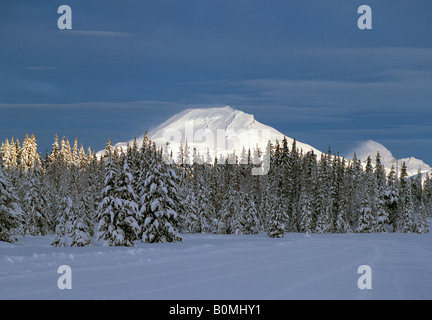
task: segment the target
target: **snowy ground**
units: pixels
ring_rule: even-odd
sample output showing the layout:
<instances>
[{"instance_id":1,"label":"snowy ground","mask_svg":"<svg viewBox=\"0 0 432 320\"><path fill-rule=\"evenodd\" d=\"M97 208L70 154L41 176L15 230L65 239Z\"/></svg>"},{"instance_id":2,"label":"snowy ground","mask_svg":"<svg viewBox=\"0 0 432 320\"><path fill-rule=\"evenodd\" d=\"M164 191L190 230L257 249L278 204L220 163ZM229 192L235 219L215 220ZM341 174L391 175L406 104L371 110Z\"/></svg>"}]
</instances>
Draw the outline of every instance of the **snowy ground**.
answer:
<instances>
[{"instance_id":1,"label":"snowy ground","mask_svg":"<svg viewBox=\"0 0 432 320\"><path fill-rule=\"evenodd\" d=\"M201 234L197 235L183 235L184 243L162 244L149 244L139 243L133 248L104 247L100 245L84 248L54 248L50 246L53 237L26 237L13 244L0 242L0 299L173 299L255 299L260 300L275 299L432 299L432 234L335 234L306 236L293 233L282 239L270 239L265 234L246 236ZM57 286L58 275L57 270L60 265L69 265L72 270L72 290L59 290ZM360 290L357 285L359 266L365 264L372 268L372 290Z\"/></svg>"}]
</instances>

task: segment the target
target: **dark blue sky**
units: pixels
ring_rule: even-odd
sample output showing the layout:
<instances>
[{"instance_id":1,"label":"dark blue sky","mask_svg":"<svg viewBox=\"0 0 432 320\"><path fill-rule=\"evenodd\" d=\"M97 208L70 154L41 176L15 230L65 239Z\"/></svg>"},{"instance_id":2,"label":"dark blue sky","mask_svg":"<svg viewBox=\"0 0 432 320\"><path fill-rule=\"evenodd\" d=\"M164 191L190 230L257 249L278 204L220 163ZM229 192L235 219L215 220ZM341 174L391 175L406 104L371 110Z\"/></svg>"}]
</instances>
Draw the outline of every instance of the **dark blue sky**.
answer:
<instances>
[{"instance_id":1,"label":"dark blue sky","mask_svg":"<svg viewBox=\"0 0 432 320\"><path fill-rule=\"evenodd\" d=\"M364 1L342 0L163 0L154 1L132 0L92 1L72 0L56 1L17 0L0 2L0 140L13 136L23 139L25 133L35 133L42 154L50 148L55 134L77 140L96 150L102 149L108 137L114 142L128 140L157 125L172 115L190 107L230 106L255 115L257 120L274 127L287 135L324 151L331 145L333 150L346 155L358 141L372 139L382 143L400 158L412 155L432 165L432 21L430 17L432 2L428 0L394 0ZM372 6L373 30L359 30L357 26L357 8L364 4ZM58 30L57 25L57 7L67 3L72 9L72 30Z\"/></svg>"}]
</instances>

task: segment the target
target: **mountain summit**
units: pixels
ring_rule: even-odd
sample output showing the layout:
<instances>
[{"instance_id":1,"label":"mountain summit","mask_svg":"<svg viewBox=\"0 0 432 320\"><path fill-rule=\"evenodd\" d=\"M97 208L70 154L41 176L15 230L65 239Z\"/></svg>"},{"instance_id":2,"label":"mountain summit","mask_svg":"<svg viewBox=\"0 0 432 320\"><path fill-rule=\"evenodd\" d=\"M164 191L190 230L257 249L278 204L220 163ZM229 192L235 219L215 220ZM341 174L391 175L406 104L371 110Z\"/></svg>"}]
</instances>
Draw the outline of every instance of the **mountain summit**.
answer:
<instances>
[{"instance_id":1,"label":"mountain summit","mask_svg":"<svg viewBox=\"0 0 432 320\"><path fill-rule=\"evenodd\" d=\"M281 143L285 135L273 128L257 121L254 116L228 106L223 107L187 109L173 116L152 130L148 132L148 136L159 147L165 148L165 152L172 153L174 160L176 160L181 146L187 145L189 150L189 161L194 161L193 156L194 150L199 157L200 161L213 161L215 157L227 157L234 154L240 158L242 154L250 149L252 154L258 149L264 153L269 140L274 144L277 140ZM378 151L381 156L381 160L388 173L393 165L396 170L400 170L404 161L407 166L407 172L409 176L417 175L419 168L422 173L429 172L432 168L421 160L414 158L396 159L386 147L375 141L369 140L357 146L354 151L364 165L369 155L373 164ZM305 153L312 150L319 158L322 152L307 144L296 141L297 148ZM133 144L133 139L128 142L121 142L113 146L126 150L128 144ZM137 137L137 145L141 146L144 136ZM292 138L286 136L290 149L293 142ZM353 152L346 158L351 159ZM102 156L103 150L97 153Z\"/></svg>"},{"instance_id":2,"label":"mountain summit","mask_svg":"<svg viewBox=\"0 0 432 320\"><path fill-rule=\"evenodd\" d=\"M269 126L263 124L255 120L254 116L228 106L217 108L209 108L187 109L173 116L149 132L148 134L150 138L157 146L166 148L168 146L168 152L172 152L175 160L181 145L188 145L191 157L194 149L201 157L208 156L212 158L221 156L226 157L233 154L239 156L245 151L251 150L252 154L258 148L264 152L269 140L274 144L277 139L280 143L284 137L284 134ZM318 156L321 152L309 145L296 141L297 148L306 152L313 150ZM132 141L119 143L114 146L119 147L125 150L128 143L131 145ZM139 147L144 137L142 136L136 139ZM292 138L287 137L290 148L293 142Z\"/></svg>"},{"instance_id":3,"label":"mountain summit","mask_svg":"<svg viewBox=\"0 0 432 320\"><path fill-rule=\"evenodd\" d=\"M417 174L419 169L423 174L431 171L431 167L422 161L413 157L408 158L396 159L390 151L386 147L381 144L377 142L372 140L368 140L360 144L359 146L355 148L355 152L358 158L365 164L368 156L370 156L373 164L375 163L375 158L378 151L380 154L382 163L386 169L387 173L390 172L392 165L396 171L401 171L402 163L405 162L407 168L407 172L408 176L413 176Z\"/></svg>"}]
</instances>

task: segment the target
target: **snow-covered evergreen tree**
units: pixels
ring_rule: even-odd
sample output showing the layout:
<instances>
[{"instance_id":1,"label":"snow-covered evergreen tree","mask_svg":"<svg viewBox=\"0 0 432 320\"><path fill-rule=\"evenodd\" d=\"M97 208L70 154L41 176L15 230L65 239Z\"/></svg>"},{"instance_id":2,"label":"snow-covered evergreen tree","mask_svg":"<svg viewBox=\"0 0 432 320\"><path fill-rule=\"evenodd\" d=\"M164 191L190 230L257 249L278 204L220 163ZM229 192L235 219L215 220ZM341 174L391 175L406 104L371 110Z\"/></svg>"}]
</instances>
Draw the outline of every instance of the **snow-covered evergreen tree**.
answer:
<instances>
[{"instance_id":1,"label":"snow-covered evergreen tree","mask_svg":"<svg viewBox=\"0 0 432 320\"><path fill-rule=\"evenodd\" d=\"M67 187L67 191L64 195L59 205L58 220L55 231L56 237L52 245L58 247L63 247L76 246L80 247L87 246L91 243L91 239L93 234L93 223L91 220L92 214L90 211L89 201L85 192L85 186L82 180L81 174L77 165L70 168L71 172L69 184Z\"/></svg>"},{"instance_id":2,"label":"snow-covered evergreen tree","mask_svg":"<svg viewBox=\"0 0 432 320\"><path fill-rule=\"evenodd\" d=\"M93 223L91 219L91 208L88 200L89 199L85 197L85 193L78 197L75 205L76 207L76 214L72 215L70 225L70 231L69 235L71 240L70 246L75 247L84 247L90 245L92 241L93 229Z\"/></svg>"},{"instance_id":3,"label":"snow-covered evergreen tree","mask_svg":"<svg viewBox=\"0 0 432 320\"><path fill-rule=\"evenodd\" d=\"M400 197L396 172L393 165L387 178L387 187L385 190L385 198L384 196L385 202L386 212L388 212L389 224L393 225L393 232L395 232L397 228L397 223L399 208L399 195Z\"/></svg>"},{"instance_id":4,"label":"snow-covered evergreen tree","mask_svg":"<svg viewBox=\"0 0 432 320\"><path fill-rule=\"evenodd\" d=\"M331 185L332 181L330 175L330 168L328 163L329 157L323 154L320 161L319 166L316 195L315 201L315 207L317 218L316 217L315 233L329 233L333 231L333 205L332 190Z\"/></svg>"},{"instance_id":5,"label":"snow-covered evergreen tree","mask_svg":"<svg viewBox=\"0 0 432 320\"><path fill-rule=\"evenodd\" d=\"M375 179L374 187L375 187L374 197L375 203L376 227L376 232L387 232L387 227L390 221L389 217L388 206L386 205L387 195L387 183L385 173L385 169L381 162L381 157L378 151L376 158L376 162L374 171Z\"/></svg>"},{"instance_id":6,"label":"snow-covered evergreen tree","mask_svg":"<svg viewBox=\"0 0 432 320\"><path fill-rule=\"evenodd\" d=\"M70 235L72 228L71 224L72 218L75 214L74 210L75 210L74 204L71 195L65 195L61 202L59 207L60 209L59 215L56 227L55 232L56 237L51 246L60 247L70 247L71 243Z\"/></svg>"},{"instance_id":7,"label":"snow-covered evergreen tree","mask_svg":"<svg viewBox=\"0 0 432 320\"><path fill-rule=\"evenodd\" d=\"M428 172L427 172L425 177L423 189L423 201L424 207L426 214L426 216L432 216L432 179Z\"/></svg>"},{"instance_id":8,"label":"snow-covered evergreen tree","mask_svg":"<svg viewBox=\"0 0 432 320\"><path fill-rule=\"evenodd\" d=\"M0 241L11 242L16 241L16 229L22 224L23 214L22 210L18 203L18 200L13 192L13 191L7 178L5 177L2 166L0 164Z\"/></svg>"},{"instance_id":9,"label":"snow-covered evergreen tree","mask_svg":"<svg viewBox=\"0 0 432 320\"><path fill-rule=\"evenodd\" d=\"M102 191L102 199L98 209L98 218L99 222L98 229L98 238L104 240L104 245L115 246L130 246L134 245L133 241L137 239L137 235L139 232L139 225L137 220L138 210L138 206L133 200L135 198L131 184L132 175L130 174L127 159L124 155L116 164L116 151L113 155L109 154L105 164L105 179L104 187Z\"/></svg>"},{"instance_id":10,"label":"snow-covered evergreen tree","mask_svg":"<svg viewBox=\"0 0 432 320\"><path fill-rule=\"evenodd\" d=\"M143 195L141 199L145 206L146 210L144 214L144 221L142 227L142 233L141 237L142 241L151 243L160 242L164 242L183 241L178 231L179 223L179 214L176 209L177 209L180 201L177 199L178 177L171 166L164 164L158 153L155 153L149 168L147 172L144 186L146 191Z\"/></svg>"},{"instance_id":11,"label":"snow-covered evergreen tree","mask_svg":"<svg viewBox=\"0 0 432 320\"><path fill-rule=\"evenodd\" d=\"M365 194L361 205L360 214L357 225L357 227L356 231L362 233L370 233L375 232L375 218L372 211L372 208L368 194Z\"/></svg>"},{"instance_id":12,"label":"snow-covered evergreen tree","mask_svg":"<svg viewBox=\"0 0 432 320\"><path fill-rule=\"evenodd\" d=\"M413 232L415 231L414 210L414 204L412 196L411 188L411 184L408 178L406 164L407 163L403 162L401 171L400 184L400 195L401 193L400 202L400 210L397 225L398 231L404 233Z\"/></svg>"},{"instance_id":13,"label":"snow-covered evergreen tree","mask_svg":"<svg viewBox=\"0 0 432 320\"><path fill-rule=\"evenodd\" d=\"M284 214L281 207L276 205L272 210L272 211L268 225L267 230L267 235L272 238L283 238L285 234L285 231L286 227L284 221Z\"/></svg>"},{"instance_id":14,"label":"snow-covered evergreen tree","mask_svg":"<svg viewBox=\"0 0 432 320\"><path fill-rule=\"evenodd\" d=\"M26 172L29 170L31 170L36 166L40 166L40 158L38 153L37 152L37 146L35 137L33 134L30 138L27 133L26 135L21 149L20 158L20 165L22 169Z\"/></svg>"},{"instance_id":15,"label":"snow-covered evergreen tree","mask_svg":"<svg viewBox=\"0 0 432 320\"><path fill-rule=\"evenodd\" d=\"M312 203L312 201L308 193L304 190L301 194L299 205L299 224L298 231L301 232L305 232L309 234L313 232L315 227L314 224L314 213Z\"/></svg>"},{"instance_id":16,"label":"snow-covered evergreen tree","mask_svg":"<svg viewBox=\"0 0 432 320\"><path fill-rule=\"evenodd\" d=\"M426 209L426 208L422 202L420 205L420 206L416 223L416 232L421 234L423 233L427 233L429 232L429 228L427 220Z\"/></svg>"},{"instance_id":17,"label":"snow-covered evergreen tree","mask_svg":"<svg viewBox=\"0 0 432 320\"><path fill-rule=\"evenodd\" d=\"M240 211L240 218L241 232L244 234L255 234L259 233L260 229L260 223L258 215L258 211L253 198L247 193L243 193L240 200L239 213Z\"/></svg>"},{"instance_id":18,"label":"snow-covered evergreen tree","mask_svg":"<svg viewBox=\"0 0 432 320\"><path fill-rule=\"evenodd\" d=\"M46 235L49 230L50 223L48 214L46 210L48 203L46 189L41 182L42 174L38 166L36 166L33 170L29 172L25 178L26 182L24 186L25 194L22 203L22 207L25 214L24 233L31 235Z\"/></svg>"}]
</instances>

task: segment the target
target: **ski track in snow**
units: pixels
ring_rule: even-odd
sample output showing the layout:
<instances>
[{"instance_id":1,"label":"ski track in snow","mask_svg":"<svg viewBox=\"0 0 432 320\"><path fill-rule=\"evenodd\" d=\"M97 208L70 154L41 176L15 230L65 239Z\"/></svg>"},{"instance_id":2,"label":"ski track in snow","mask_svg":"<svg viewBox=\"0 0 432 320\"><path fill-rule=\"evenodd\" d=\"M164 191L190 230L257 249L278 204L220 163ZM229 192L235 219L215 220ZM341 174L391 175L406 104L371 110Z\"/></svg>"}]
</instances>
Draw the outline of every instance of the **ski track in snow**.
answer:
<instances>
[{"instance_id":1,"label":"ski track in snow","mask_svg":"<svg viewBox=\"0 0 432 320\"><path fill-rule=\"evenodd\" d=\"M0 299L161 299L174 300L197 299L426 299L432 299L432 234L346 234L312 235L308 237L298 233L288 233L283 239L270 239L264 234L245 236L204 234L200 235L183 235L184 243L162 244L149 244L137 243L137 247L127 248L105 247L100 245L84 248L54 248L49 246L53 237L26 237L13 244L0 243ZM59 290L57 286L58 275L57 268L64 263L72 267L72 290ZM358 267L365 264L372 268L372 290L361 290L357 287Z\"/></svg>"}]
</instances>

